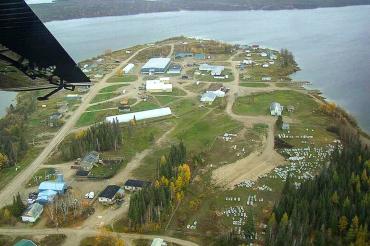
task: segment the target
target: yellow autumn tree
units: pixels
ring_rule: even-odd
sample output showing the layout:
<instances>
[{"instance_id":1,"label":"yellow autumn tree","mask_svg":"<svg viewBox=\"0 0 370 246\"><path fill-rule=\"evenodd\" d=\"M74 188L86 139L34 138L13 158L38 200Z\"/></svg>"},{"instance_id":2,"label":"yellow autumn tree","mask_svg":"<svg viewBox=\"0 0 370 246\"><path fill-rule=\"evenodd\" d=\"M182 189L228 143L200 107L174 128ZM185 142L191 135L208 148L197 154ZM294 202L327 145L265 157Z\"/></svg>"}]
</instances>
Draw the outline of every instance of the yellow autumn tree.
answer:
<instances>
[{"instance_id":1,"label":"yellow autumn tree","mask_svg":"<svg viewBox=\"0 0 370 246\"><path fill-rule=\"evenodd\" d=\"M158 180L155 180L154 184L155 188L159 188L160 184Z\"/></svg>"},{"instance_id":2,"label":"yellow autumn tree","mask_svg":"<svg viewBox=\"0 0 370 246\"><path fill-rule=\"evenodd\" d=\"M186 184L189 184L190 182L191 175L191 171L189 165L187 164L183 164L182 167L182 171L184 180Z\"/></svg>"},{"instance_id":3,"label":"yellow autumn tree","mask_svg":"<svg viewBox=\"0 0 370 246\"><path fill-rule=\"evenodd\" d=\"M170 185L169 184L169 180L164 176L162 176L160 181L161 185L166 186Z\"/></svg>"},{"instance_id":4,"label":"yellow autumn tree","mask_svg":"<svg viewBox=\"0 0 370 246\"><path fill-rule=\"evenodd\" d=\"M179 175L176 180L175 183L175 190L178 191L182 190L183 186L183 179L181 175Z\"/></svg>"},{"instance_id":5,"label":"yellow autumn tree","mask_svg":"<svg viewBox=\"0 0 370 246\"><path fill-rule=\"evenodd\" d=\"M8 157L4 154L0 153L0 169L1 169L6 166L6 165L8 162Z\"/></svg>"}]
</instances>

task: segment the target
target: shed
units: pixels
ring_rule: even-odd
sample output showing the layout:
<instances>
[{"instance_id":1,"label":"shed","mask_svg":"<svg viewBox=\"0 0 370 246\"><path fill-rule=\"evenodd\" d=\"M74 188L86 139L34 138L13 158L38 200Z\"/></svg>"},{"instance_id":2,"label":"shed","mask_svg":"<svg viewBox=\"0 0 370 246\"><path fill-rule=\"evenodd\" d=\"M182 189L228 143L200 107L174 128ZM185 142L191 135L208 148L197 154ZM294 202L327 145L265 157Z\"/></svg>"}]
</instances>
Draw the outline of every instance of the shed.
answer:
<instances>
[{"instance_id":1,"label":"shed","mask_svg":"<svg viewBox=\"0 0 370 246\"><path fill-rule=\"evenodd\" d=\"M39 218L43 211L43 205L42 205L38 203L34 203L28 207L26 211L25 211L21 217L23 222L29 222L33 223Z\"/></svg>"},{"instance_id":2,"label":"shed","mask_svg":"<svg viewBox=\"0 0 370 246\"><path fill-rule=\"evenodd\" d=\"M15 244L13 245L16 246L38 246L32 241L27 239L23 239L19 241Z\"/></svg>"},{"instance_id":3,"label":"shed","mask_svg":"<svg viewBox=\"0 0 370 246\"><path fill-rule=\"evenodd\" d=\"M106 121L108 122L112 122L117 121L120 123L129 122L135 118L137 120L141 120L166 116L171 115L172 113L171 109L168 107L164 108L162 108L137 112L112 116L106 117Z\"/></svg>"},{"instance_id":4,"label":"shed","mask_svg":"<svg viewBox=\"0 0 370 246\"><path fill-rule=\"evenodd\" d=\"M122 189L119 186L115 185L108 185L100 194L98 198L99 200L99 202L104 203L111 204L114 202L118 195L123 195L124 193Z\"/></svg>"},{"instance_id":5,"label":"shed","mask_svg":"<svg viewBox=\"0 0 370 246\"><path fill-rule=\"evenodd\" d=\"M93 167L94 165L98 163L99 159L99 153L95 151L92 151L87 154L86 154L80 163L80 169L86 171L90 171Z\"/></svg>"},{"instance_id":6,"label":"shed","mask_svg":"<svg viewBox=\"0 0 370 246\"><path fill-rule=\"evenodd\" d=\"M124 187L126 190L133 191L141 190L144 186L148 186L152 183L147 181L137 180L129 179L124 183Z\"/></svg>"}]
</instances>

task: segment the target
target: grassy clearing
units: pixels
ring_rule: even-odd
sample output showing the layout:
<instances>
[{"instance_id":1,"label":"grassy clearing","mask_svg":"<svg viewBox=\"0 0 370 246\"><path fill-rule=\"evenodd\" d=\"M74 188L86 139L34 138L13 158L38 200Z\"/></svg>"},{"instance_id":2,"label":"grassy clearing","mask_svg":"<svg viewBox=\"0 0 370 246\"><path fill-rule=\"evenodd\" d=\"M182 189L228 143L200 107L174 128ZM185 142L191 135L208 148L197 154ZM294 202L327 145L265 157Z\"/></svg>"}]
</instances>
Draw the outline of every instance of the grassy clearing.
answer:
<instances>
[{"instance_id":1,"label":"grassy clearing","mask_svg":"<svg viewBox=\"0 0 370 246\"><path fill-rule=\"evenodd\" d=\"M99 91L99 93L105 93L114 92L121 88L130 85L128 84L119 84L115 85L112 85L104 88Z\"/></svg>"},{"instance_id":2,"label":"grassy clearing","mask_svg":"<svg viewBox=\"0 0 370 246\"><path fill-rule=\"evenodd\" d=\"M79 245L82 246L99 246L116 245L123 245L123 241L122 240L115 237L109 236L98 235L95 237L87 237L82 240Z\"/></svg>"},{"instance_id":3,"label":"grassy clearing","mask_svg":"<svg viewBox=\"0 0 370 246\"><path fill-rule=\"evenodd\" d=\"M234 76L230 69L225 69L222 73L222 75L227 75L228 77L229 78L222 79L218 79L213 77L210 73L202 72L203 73L199 75L195 75L195 78L200 81L211 82L219 82L221 83L226 82L230 82L234 80ZM206 75L201 75L204 74Z\"/></svg>"},{"instance_id":4,"label":"grassy clearing","mask_svg":"<svg viewBox=\"0 0 370 246\"><path fill-rule=\"evenodd\" d=\"M135 112L149 110L156 109L160 107L157 103L152 100L148 100L146 101L141 101L133 106L131 108L131 112Z\"/></svg>"},{"instance_id":5,"label":"grassy clearing","mask_svg":"<svg viewBox=\"0 0 370 246\"><path fill-rule=\"evenodd\" d=\"M97 94L91 102L92 103L96 103L108 100L118 96L120 95L117 93L105 93L103 94Z\"/></svg>"},{"instance_id":6,"label":"grassy clearing","mask_svg":"<svg viewBox=\"0 0 370 246\"><path fill-rule=\"evenodd\" d=\"M166 46L156 47L151 47L141 51L136 56L132 58L130 62L133 63L140 63L147 62L148 59L155 57L166 57L170 54L171 48L171 46L169 45L164 45Z\"/></svg>"},{"instance_id":7,"label":"grassy clearing","mask_svg":"<svg viewBox=\"0 0 370 246\"><path fill-rule=\"evenodd\" d=\"M92 111L101 110L109 108L112 108L117 106L115 102L111 101L107 102L101 103L94 105L93 105L87 108L87 111Z\"/></svg>"},{"instance_id":8,"label":"grassy clearing","mask_svg":"<svg viewBox=\"0 0 370 246\"><path fill-rule=\"evenodd\" d=\"M198 86L196 83L192 83L188 85L185 86L185 90L186 89L192 92L197 93L203 92L208 86L208 84L201 82L200 82Z\"/></svg>"},{"instance_id":9,"label":"grassy clearing","mask_svg":"<svg viewBox=\"0 0 370 246\"><path fill-rule=\"evenodd\" d=\"M38 170L28 182L27 185L27 187L33 187L38 185L42 182L46 180L53 180L55 179L55 175L54 175L56 170L53 168L42 168Z\"/></svg>"},{"instance_id":10,"label":"grassy clearing","mask_svg":"<svg viewBox=\"0 0 370 246\"><path fill-rule=\"evenodd\" d=\"M171 96L156 96L156 98L159 102L161 105L162 106L166 106L166 105L171 103L175 101L175 100L179 100L179 98Z\"/></svg>"},{"instance_id":11,"label":"grassy clearing","mask_svg":"<svg viewBox=\"0 0 370 246\"><path fill-rule=\"evenodd\" d=\"M120 76L116 75L117 76L114 76L108 79L107 82L110 83L127 82L133 82L138 80L138 76L136 75L124 75Z\"/></svg>"},{"instance_id":12,"label":"grassy clearing","mask_svg":"<svg viewBox=\"0 0 370 246\"><path fill-rule=\"evenodd\" d=\"M285 107L291 105L295 107L295 116L302 117L312 113L316 109L318 108L318 104L309 97L309 96L299 92L287 90L285 91L275 91L267 93L263 93L255 94L249 96L241 97L237 98L236 102L233 107L234 112L238 114L249 115L269 115L269 107L272 102L278 102ZM283 115L288 115L287 109L283 111Z\"/></svg>"},{"instance_id":13,"label":"grassy clearing","mask_svg":"<svg viewBox=\"0 0 370 246\"><path fill-rule=\"evenodd\" d=\"M84 112L79 119L76 124L76 127L82 127L90 125L103 121L105 118L105 117L114 115L118 114L118 110L116 109L111 109L107 110L90 112Z\"/></svg>"},{"instance_id":14,"label":"grassy clearing","mask_svg":"<svg viewBox=\"0 0 370 246\"><path fill-rule=\"evenodd\" d=\"M269 87L270 85L266 83L263 83L260 82L256 83L240 83L239 85L243 87L253 87L260 88Z\"/></svg>"}]
</instances>

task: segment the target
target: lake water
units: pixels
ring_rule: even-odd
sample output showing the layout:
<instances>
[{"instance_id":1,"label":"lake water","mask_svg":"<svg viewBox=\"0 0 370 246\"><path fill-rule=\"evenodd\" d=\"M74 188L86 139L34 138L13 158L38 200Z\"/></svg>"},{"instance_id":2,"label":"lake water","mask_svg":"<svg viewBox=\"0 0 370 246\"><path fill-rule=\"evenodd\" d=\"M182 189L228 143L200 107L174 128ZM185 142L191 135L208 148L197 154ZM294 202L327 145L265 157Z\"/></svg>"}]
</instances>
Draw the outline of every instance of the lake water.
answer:
<instances>
[{"instance_id":1,"label":"lake water","mask_svg":"<svg viewBox=\"0 0 370 246\"><path fill-rule=\"evenodd\" d=\"M359 122L361 127L370 132L370 66L370 6L354 6L339 8L327 8L307 10L257 11L235 11L231 12L213 11L199 11L191 12L187 11L164 13L143 14L131 16L109 17L104 17L48 22L47 26L72 56L77 61L95 56L102 53L107 49L113 50L161 40L165 38L182 35L203 38L215 39L229 42L245 44L256 43L276 49L287 48L293 52L302 70L293 76L297 79L313 81L313 87L322 90L325 96L348 110Z\"/></svg>"},{"instance_id":2,"label":"lake water","mask_svg":"<svg viewBox=\"0 0 370 246\"><path fill-rule=\"evenodd\" d=\"M15 105L16 103L16 93L14 92L10 92L0 91L0 117L5 115L6 114L6 110L9 106L11 104Z\"/></svg>"}]
</instances>

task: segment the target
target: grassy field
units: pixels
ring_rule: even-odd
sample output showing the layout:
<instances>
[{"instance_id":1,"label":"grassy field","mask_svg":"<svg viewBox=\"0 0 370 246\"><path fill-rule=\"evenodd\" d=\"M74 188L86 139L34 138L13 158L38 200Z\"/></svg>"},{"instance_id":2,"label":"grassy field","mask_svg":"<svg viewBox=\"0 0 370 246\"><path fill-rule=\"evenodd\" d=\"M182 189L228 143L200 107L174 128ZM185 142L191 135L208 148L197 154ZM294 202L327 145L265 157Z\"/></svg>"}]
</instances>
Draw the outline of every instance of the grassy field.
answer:
<instances>
[{"instance_id":1,"label":"grassy field","mask_svg":"<svg viewBox=\"0 0 370 246\"><path fill-rule=\"evenodd\" d=\"M93 99L91 102L92 103L96 103L108 100L118 96L120 95L117 93L100 93L102 94L97 94Z\"/></svg>"},{"instance_id":2,"label":"grassy field","mask_svg":"<svg viewBox=\"0 0 370 246\"><path fill-rule=\"evenodd\" d=\"M86 126L103 121L105 118L105 117L114 115L118 114L118 110L116 109L110 109L106 110L89 112L84 112L79 119L76 124L76 127L81 127Z\"/></svg>"},{"instance_id":3,"label":"grassy field","mask_svg":"<svg viewBox=\"0 0 370 246\"><path fill-rule=\"evenodd\" d=\"M295 115L298 116L305 116L312 113L312 111L318 108L318 104L309 97L309 96L299 92L288 90L284 91L276 91L267 93L263 93L242 97L237 98L236 102L233 107L234 112L238 114L249 115L269 115L269 107L272 102L278 102L285 107L289 105L294 106L296 110ZM283 115L288 115L287 110L283 110Z\"/></svg>"},{"instance_id":4,"label":"grassy field","mask_svg":"<svg viewBox=\"0 0 370 246\"><path fill-rule=\"evenodd\" d=\"M131 112L145 111L146 110L156 109L160 107L158 104L151 99L151 100L144 101L140 101L140 102L131 107Z\"/></svg>"},{"instance_id":5,"label":"grassy field","mask_svg":"<svg viewBox=\"0 0 370 246\"><path fill-rule=\"evenodd\" d=\"M138 78L138 76L136 75L124 75L120 76L116 75L117 76L114 76L110 78L109 78L107 82L110 83L127 82L133 82L137 80Z\"/></svg>"},{"instance_id":6,"label":"grassy field","mask_svg":"<svg viewBox=\"0 0 370 246\"><path fill-rule=\"evenodd\" d=\"M251 83L245 82L247 83L240 83L239 86L246 87L253 87L260 88L269 87L270 85L266 83L258 82L259 83L255 83L249 82Z\"/></svg>"},{"instance_id":7,"label":"grassy field","mask_svg":"<svg viewBox=\"0 0 370 246\"><path fill-rule=\"evenodd\" d=\"M118 91L118 89L122 88L123 87L130 85L128 84L116 84L118 85L113 85L106 87L99 91L99 93L106 93Z\"/></svg>"},{"instance_id":8,"label":"grassy field","mask_svg":"<svg viewBox=\"0 0 370 246\"><path fill-rule=\"evenodd\" d=\"M53 180L55 179L55 175L54 175L56 170L53 168L42 168L38 170L28 182L26 186L27 187L33 187L38 185L42 182L46 180ZM48 179L45 178L48 177Z\"/></svg>"},{"instance_id":9,"label":"grassy field","mask_svg":"<svg viewBox=\"0 0 370 246\"><path fill-rule=\"evenodd\" d=\"M175 100L179 100L179 98L177 97L161 95L162 96L157 95L159 96L156 96L156 98L159 102L161 105L162 106L166 106L171 103L175 101Z\"/></svg>"},{"instance_id":10,"label":"grassy field","mask_svg":"<svg viewBox=\"0 0 370 246\"><path fill-rule=\"evenodd\" d=\"M222 79L218 79L213 77L210 73L203 72L201 73L206 75L195 75L195 78L200 81L211 82L219 82L221 83L226 82L230 82L234 80L234 76L230 69L228 69L226 68L222 73L222 75L228 75L228 78Z\"/></svg>"},{"instance_id":11,"label":"grassy field","mask_svg":"<svg viewBox=\"0 0 370 246\"><path fill-rule=\"evenodd\" d=\"M89 107L88 107L86 111L93 111L105 109L110 108L117 107L117 103L113 102L114 101L111 101L107 102L101 103L94 105L93 105Z\"/></svg>"}]
</instances>

